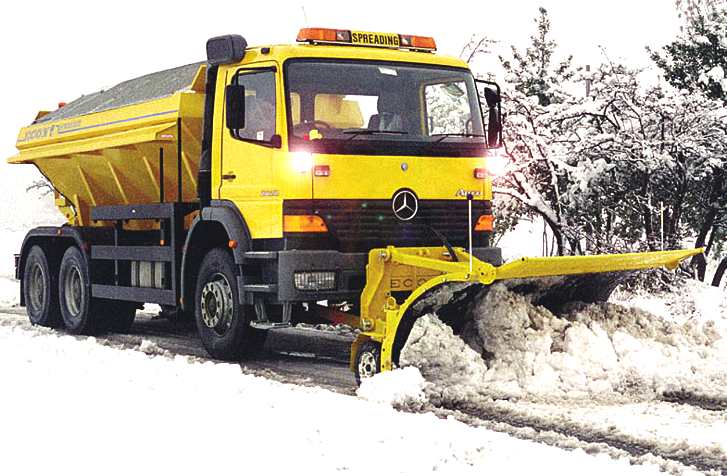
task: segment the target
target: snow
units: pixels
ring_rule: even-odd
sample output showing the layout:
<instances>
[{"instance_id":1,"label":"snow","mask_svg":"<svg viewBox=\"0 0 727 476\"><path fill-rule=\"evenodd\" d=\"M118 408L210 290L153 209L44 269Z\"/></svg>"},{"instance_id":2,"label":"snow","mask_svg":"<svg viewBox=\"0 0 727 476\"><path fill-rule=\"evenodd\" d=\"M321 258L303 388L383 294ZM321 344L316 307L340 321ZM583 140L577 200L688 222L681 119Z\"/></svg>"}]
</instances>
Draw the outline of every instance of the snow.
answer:
<instances>
[{"instance_id":1,"label":"snow","mask_svg":"<svg viewBox=\"0 0 727 476\"><path fill-rule=\"evenodd\" d=\"M0 276L0 307L11 307L17 305L19 302L19 282L12 278L4 276Z\"/></svg>"},{"instance_id":2,"label":"snow","mask_svg":"<svg viewBox=\"0 0 727 476\"><path fill-rule=\"evenodd\" d=\"M78 338L31 326L0 315L0 380L4 385L0 397L0 448L4 449L0 464L1 474L38 474L57 473L126 475L143 468L144 474L189 474L263 470L269 474L369 474L382 471L386 474L504 474L529 474L546 467L559 467L559 474L658 474L657 466L633 466L625 459L612 459L605 455L592 456L582 450L566 451L426 414L402 413L387 405L320 389L288 385L243 373L239 365L159 355L107 347L92 338ZM415 370L391 372L391 380L417 381Z\"/></svg>"},{"instance_id":3,"label":"snow","mask_svg":"<svg viewBox=\"0 0 727 476\"><path fill-rule=\"evenodd\" d=\"M415 367L405 367L388 372L380 373L371 378L363 379L356 393L360 397L369 401L391 405L415 402L422 402L425 398L423 390L425 381L419 370Z\"/></svg>"},{"instance_id":4,"label":"snow","mask_svg":"<svg viewBox=\"0 0 727 476\"><path fill-rule=\"evenodd\" d=\"M435 316L429 315L417 320L402 355L402 363L419 367L424 377L446 392L485 393L498 398L563 398L578 399L628 394L645 398L652 398L669 392L686 391L727 399L727 340L712 320L691 320L679 323L644 311L610 303L577 306L558 317L543 307L533 304L525 297L510 291L503 284L495 284L474 306L472 324L458 337Z\"/></svg>"},{"instance_id":5,"label":"snow","mask_svg":"<svg viewBox=\"0 0 727 476\"><path fill-rule=\"evenodd\" d=\"M709 411L674 403L648 401L647 402L611 404L605 403L580 402L576 405L551 405L535 402L513 405L502 401L503 407L514 408L518 411L543 418L552 419L556 418L573 424L586 425L590 428L622 433L633 439L645 441L658 441L662 447L700 449L708 453L724 455L727 450L727 420L721 412Z\"/></svg>"}]
</instances>

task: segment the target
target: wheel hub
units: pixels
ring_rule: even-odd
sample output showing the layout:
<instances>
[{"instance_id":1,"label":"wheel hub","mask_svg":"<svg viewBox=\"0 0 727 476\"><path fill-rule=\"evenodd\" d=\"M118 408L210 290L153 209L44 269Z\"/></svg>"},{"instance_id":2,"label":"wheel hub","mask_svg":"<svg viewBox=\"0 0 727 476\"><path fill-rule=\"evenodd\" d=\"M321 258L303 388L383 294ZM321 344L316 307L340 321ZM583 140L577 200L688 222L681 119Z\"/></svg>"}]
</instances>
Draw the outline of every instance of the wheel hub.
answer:
<instances>
[{"instance_id":1,"label":"wheel hub","mask_svg":"<svg viewBox=\"0 0 727 476\"><path fill-rule=\"evenodd\" d=\"M220 274L216 274L203 288L200 302L201 308L202 319L205 325L214 331L219 335L222 335L230 329L232 322L234 307L234 303L232 291L230 284L224 276Z\"/></svg>"},{"instance_id":2,"label":"wheel hub","mask_svg":"<svg viewBox=\"0 0 727 476\"><path fill-rule=\"evenodd\" d=\"M84 294L80 269L76 266L72 266L65 277L64 284L64 290L66 309L74 316L78 316L81 312Z\"/></svg>"},{"instance_id":3,"label":"wheel hub","mask_svg":"<svg viewBox=\"0 0 727 476\"><path fill-rule=\"evenodd\" d=\"M34 311L38 311L42 310L45 303L45 278L44 271L40 263L34 263L31 269L30 276L28 281L29 291L29 303Z\"/></svg>"},{"instance_id":4,"label":"wheel hub","mask_svg":"<svg viewBox=\"0 0 727 476\"><path fill-rule=\"evenodd\" d=\"M361 354L359 359L358 368L360 378L366 378L373 377L377 372L376 355L370 351L366 351Z\"/></svg>"}]
</instances>

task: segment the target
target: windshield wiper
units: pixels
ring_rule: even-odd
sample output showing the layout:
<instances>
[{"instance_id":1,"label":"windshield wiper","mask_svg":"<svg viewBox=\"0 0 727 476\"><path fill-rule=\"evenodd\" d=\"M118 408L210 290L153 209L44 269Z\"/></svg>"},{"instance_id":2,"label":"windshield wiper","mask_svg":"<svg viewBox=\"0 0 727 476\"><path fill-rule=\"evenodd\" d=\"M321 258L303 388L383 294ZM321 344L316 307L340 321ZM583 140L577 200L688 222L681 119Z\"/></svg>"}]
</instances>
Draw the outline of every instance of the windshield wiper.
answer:
<instances>
[{"instance_id":1,"label":"windshield wiper","mask_svg":"<svg viewBox=\"0 0 727 476\"><path fill-rule=\"evenodd\" d=\"M430 137L438 137L438 139L434 142L438 143L448 138L453 137L478 137L485 138L486 136L482 134L460 133L440 133L436 134L431 134Z\"/></svg>"},{"instance_id":2,"label":"windshield wiper","mask_svg":"<svg viewBox=\"0 0 727 476\"><path fill-rule=\"evenodd\" d=\"M340 133L352 135L348 140L351 140L360 135L370 135L385 134L404 135L408 135L408 132L404 131L392 130L386 130L364 129L344 129Z\"/></svg>"}]
</instances>

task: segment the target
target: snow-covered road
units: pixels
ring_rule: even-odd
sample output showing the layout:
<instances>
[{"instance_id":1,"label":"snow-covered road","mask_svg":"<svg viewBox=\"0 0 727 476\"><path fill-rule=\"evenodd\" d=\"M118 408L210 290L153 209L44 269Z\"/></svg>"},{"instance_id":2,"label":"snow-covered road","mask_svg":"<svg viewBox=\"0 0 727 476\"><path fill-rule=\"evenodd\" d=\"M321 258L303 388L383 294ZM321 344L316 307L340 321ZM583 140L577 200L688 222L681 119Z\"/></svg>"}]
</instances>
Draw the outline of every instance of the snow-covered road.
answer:
<instances>
[{"instance_id":1,"label":"snow-covered road","mask_svg":"<svg viewBox=\"0 0 727 476\"><path fill-rule=\"evenodd\" d=\"M236 366L209 360L192 329L140 311L132 334L82 338L31 326L20 307L0 309L0 474L37 474L42 471L125 473L138 468L186 474L201 470L262 468L271 473L327 474L336 472L402 474L440 472L447 474L501 473L528 474L556 467L559 473L621 474L667 472L674 474L727 474L727 391L721 386L725 369L709 367L725 357L719 333L725 331L725 319L707 327L709 338L701 339L696 315L716 312L724 295L704 296L702 288L687 304L663 296L644 303L630 296L628 302L665 315L682 327L667 327L669 339L659 337L658 319L636 312L638 327L651 335L631 344L629 359L646 364L636 375L641 392L595 394L610 381L620 390L618 354L608 369L590 365L608 356L607 333L596 326L574 329L558 347L537 345L525 353L504 348L514 358L484 367L472 349L435 326L426 327L438 360L421 365L440 367L446 386L431 385L425 393L423 379L408 382L393 374L386 385L375 383L357 399L353 379L345 363L348 343L335 335L314 346L325 358L271 352ZM556 321L522 337L507 330L511 344L525 349L529 342L539 343L544 328L558 341ZM14 304L18 284L9 278L0 285L4 306ZM294 333L268 343L268 349L297 351ZM391 401L386 386L395 392L418 393L418 399L392 403L377 403L365 399ZM570 367L555 366L546 374L542 368L564 361L554 351L572 353ZM659 361L658 344L680 347L664 354L681 362ZM488 382L488 391L460 384L479 380ZM522 374L521 366L533 360L542 364ZM615 307L623 328L632 319ZM689 330L686 342L676 331Z\"/></svg>"},{"instance_id":2,"label":"snow-covered road","mask_svg":"<svg viewBox=\"0 0 727 476\"><path fill-rule=\"evenodd\" d=\"M331 474L337 472L399 474L419 474L437 472L444 474L540 474L544 468L557 468L558 474L656 474L659 468L652 465L631 466L626 458L614 459L606 454L591 455L582 450L568 451L428 414L398 412L390 407L322 389L289 385L246 373L238 365L201 361L195 357L156 355L147 344L139 351L106 345L93 338L78 338L20 323L16 314L0 314L0 452L0 474L109 474L152 473L179 474L263 471L267 474Z\"/></svg>"}]
</instances>

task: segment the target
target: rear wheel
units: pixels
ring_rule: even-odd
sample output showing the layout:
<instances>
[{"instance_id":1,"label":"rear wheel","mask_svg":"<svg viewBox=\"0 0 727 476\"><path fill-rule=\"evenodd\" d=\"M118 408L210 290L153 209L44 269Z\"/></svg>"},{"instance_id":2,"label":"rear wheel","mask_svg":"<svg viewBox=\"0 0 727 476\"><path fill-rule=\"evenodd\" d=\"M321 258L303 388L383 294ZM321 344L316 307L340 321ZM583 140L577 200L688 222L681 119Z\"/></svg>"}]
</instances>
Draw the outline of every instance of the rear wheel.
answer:
<instances>
[{"instance_id":1,"label":"rear wheel","mask_svg":"<svg viewBox=\"0 0 727 476\"><path fill-rule=\"evenodd\" d=\"M61 317L58 302L57 275L57 269L52 269L46 254L40 246L35 245L30 250L26 259L23 277L23 291L27 314L32 324L47 327L58 327L61 322Z\"/></svg>"},{"instance_id":2,"label":"rear wheel","mask_svg":"<svg viewBox=\"0 0 727 476\"><path fill-rule=\"evenodd\" d=\"M369 340L361 344L358 348L356 356L355 378L358 385L360 385L362 380L372 377L381 371L381 345L377 342Z\"/></svg>"},{"instance_id":3,"label":"rear wheel","mask_svg":"<svg viewBox=\"0 0 727 476\"><path fill-rule=\"evenodd\" d=\"M206 350L212 357L223 360L235 360L251 349L245 347L253 340L253 330L249 325L251 307L239 305L236 265L230 253L220 247L208 252L201 264L195 292L195 319L200 338Z\"/></svg>"},{"instance_id":4,"label":"rear wheel","mask_svg":"<svg viewBox=\"0 0 727 476\"><path fill-rule=\"evenodd\" d=\"M103 301L91 298L91 284L88 263L78 248L74 246L67 249L61 261L58 286L61 315L66 328L72 334L92 334L101 329L105 316Z\"/></svg>"}]
</instances>

